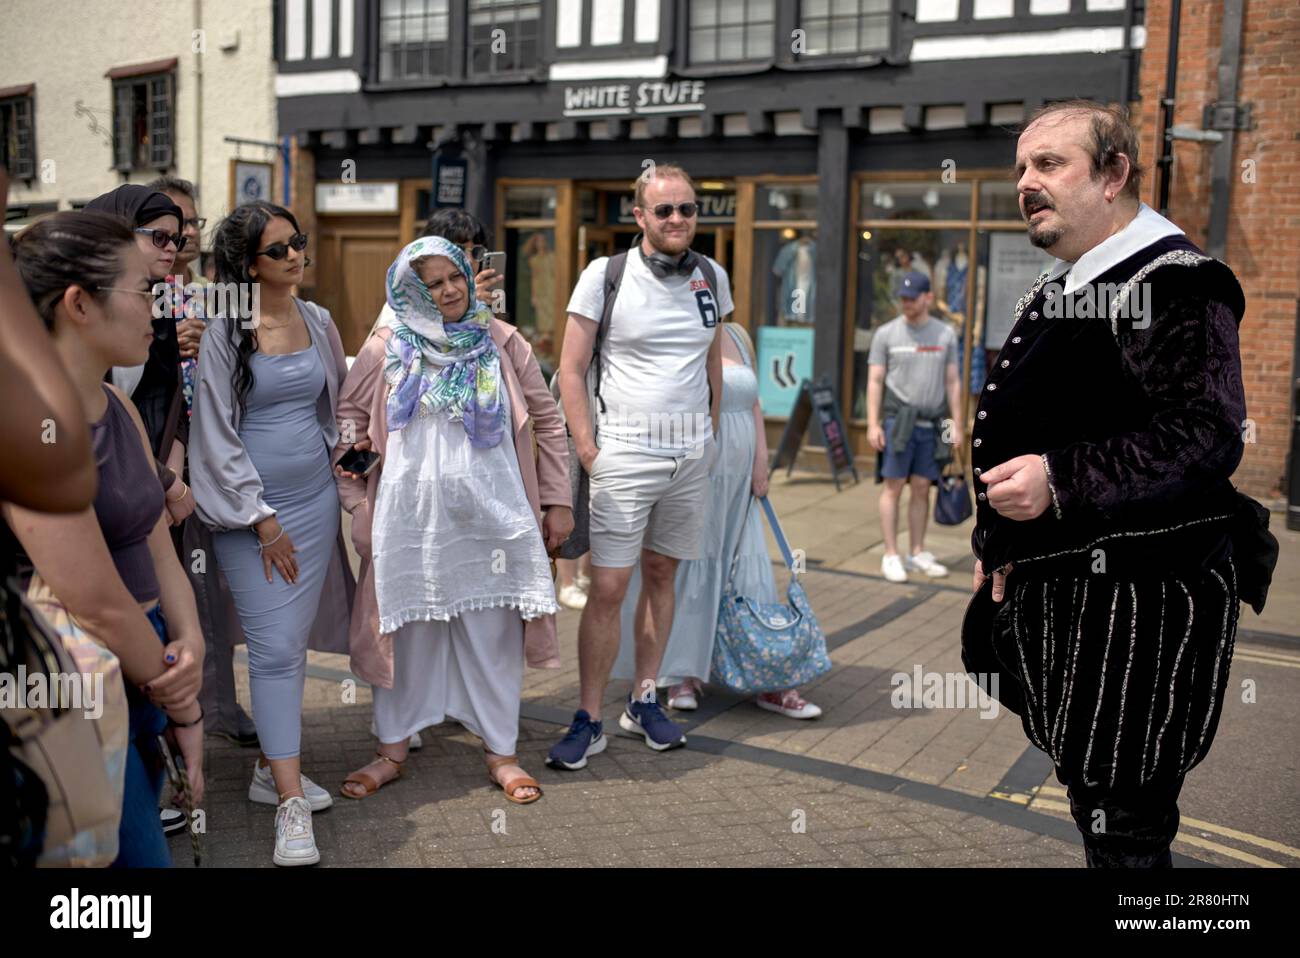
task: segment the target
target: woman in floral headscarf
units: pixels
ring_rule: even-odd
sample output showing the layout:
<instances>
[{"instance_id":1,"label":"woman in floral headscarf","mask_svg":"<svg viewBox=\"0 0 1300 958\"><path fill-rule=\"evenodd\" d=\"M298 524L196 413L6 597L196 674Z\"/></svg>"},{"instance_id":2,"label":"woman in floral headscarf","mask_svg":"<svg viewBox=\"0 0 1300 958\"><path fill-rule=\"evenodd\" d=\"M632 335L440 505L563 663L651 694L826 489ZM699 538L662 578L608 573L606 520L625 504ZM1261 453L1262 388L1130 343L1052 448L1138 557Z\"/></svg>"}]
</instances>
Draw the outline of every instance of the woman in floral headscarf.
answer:
<instances>
[{"instance_id":1,"label":"woman in floral headscarf","mask_svg":"<svg viewBox=\"0 0 1300 958\"><path fill-rule=\"evenodd\" d=\"M403 249L387 273L387 299L394 315L365 342L342 388L338 414L341 439L335 461L355 444L380 454L379 464L363 476L337 469L341 501L352 516L352 538L362 561L360 592L352 615L352 670L374 686L374 721L379 741L375 760L345 779L342 794L363 799L401 774L411 734L451 717L483 740L490 779L521 805L541 798L540 786L520 768L515 752L524 661L535 667L559 667L553 614L558 611L548 556L572 531L565 431L528 342L476 300L470 266L462 248L441 237L421 237Z\"/></svg>"}]
</instances>

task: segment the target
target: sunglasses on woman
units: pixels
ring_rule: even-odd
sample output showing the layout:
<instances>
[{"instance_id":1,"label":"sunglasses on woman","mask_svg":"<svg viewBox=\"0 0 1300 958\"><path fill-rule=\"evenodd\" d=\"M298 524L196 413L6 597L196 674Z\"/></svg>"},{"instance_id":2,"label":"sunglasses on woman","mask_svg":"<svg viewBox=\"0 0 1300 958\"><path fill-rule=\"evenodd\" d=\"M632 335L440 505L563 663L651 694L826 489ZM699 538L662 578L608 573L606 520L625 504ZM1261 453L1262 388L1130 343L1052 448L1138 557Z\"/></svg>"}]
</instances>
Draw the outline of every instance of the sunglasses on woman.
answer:
<instances>
[{"instance_id":1,"label":"sunglasses on woman","mask_svg":"<svg viewBox=\"0 0 1300 958\"><path fill-rule=\"evenodd\" d=\"M134 232L141 234L146 234L150 236L153 246L159 249L165 249L169 242L175 245L177 253L181 252L187 244L187 238L179 233L171 233L155 228L135 228Z\"/></svg>"},{"instance_id":2,"label":"sunglasses on woman","mask_svg":"<svg viewBox=\"0 0 1300 958\"><path fill-rule=\"evenodd\" d=\"M294 234L287 242L276 243L256 253L255 256L266 256L277 261L287 259L289 248L301 252L308 246L308 234L299 232Z\"/></svg>"},{"instance_id":3,"label":"sunglasses on woman","mask_svg":"<svg viewBox=\"0 0 1300 958\"><path fill-rule=\"evenodd\" d=\"M652 210L656 217L661 220L669 220L675 208L683 218L689 219L695 216L699 208L696 202L685 202L674 206L673 204L665 203L654 206Z\"/></svg>"}]
</instances>

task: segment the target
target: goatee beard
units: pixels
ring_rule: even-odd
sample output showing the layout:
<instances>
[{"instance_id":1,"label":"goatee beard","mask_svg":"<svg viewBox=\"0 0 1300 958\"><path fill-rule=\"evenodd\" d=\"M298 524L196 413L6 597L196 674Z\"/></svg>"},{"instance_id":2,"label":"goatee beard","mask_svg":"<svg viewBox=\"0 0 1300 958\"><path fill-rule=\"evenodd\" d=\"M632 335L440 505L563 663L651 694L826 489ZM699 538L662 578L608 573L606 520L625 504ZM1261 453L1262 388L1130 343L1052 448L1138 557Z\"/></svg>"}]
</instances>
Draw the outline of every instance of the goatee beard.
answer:
<instances>
[{"instance_id":1,"label":"goatee beard","mask_svg":"<svg viewBox=\"0 0 1300 958\"><path fill-rule=\"evenodd\" d=\"M1028 232L1029 240L1034 247L1046 249L1053 247L1060 241L1063 235L1063 230L1059 229L1044 228L1036 231L1032 226Z\"/></svg>"}]
</instances>

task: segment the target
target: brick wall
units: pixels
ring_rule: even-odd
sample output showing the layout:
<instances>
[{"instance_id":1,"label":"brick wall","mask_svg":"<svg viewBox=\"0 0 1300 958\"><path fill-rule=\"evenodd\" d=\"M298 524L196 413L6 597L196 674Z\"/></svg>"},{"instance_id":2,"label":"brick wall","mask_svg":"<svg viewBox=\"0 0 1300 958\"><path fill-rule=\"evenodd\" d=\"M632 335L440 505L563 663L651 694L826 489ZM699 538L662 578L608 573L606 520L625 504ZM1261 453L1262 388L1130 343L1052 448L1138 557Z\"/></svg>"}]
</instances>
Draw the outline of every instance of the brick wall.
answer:
<instances>
[{"instance_id":1,"label":"brick wall","mask_svg":"<svg viewBox=\"0 0 1300 958\"><path fill-rule=\"evenodd\" d=\"M1294 54L1300 47L1300 5L1294 0L1246 0L1238 89L1238 102L1252 103L1256 129L1236 133L1226 258L1244 288L1247 308L1240 335L1248 415L1256 426L1256 442L1248 445L1234 481L1246 492L1265 499L1283 491L1286 458L1291 436L1290 395L1298 300L1300 296L1300 80L1295 71ZM1223 0L1196 0L1182 4L1174 124L1201 128L1203 107L1217 99ZM1155 173L1161 115L1159 100L1164 93L1171 0L1147 0L1147 36L1141 64L1139 117L1142 161L1153 172L1144 187L1145 201L1156 206L1158 178ZM1198 245L1205 246L1211 195L1210 167L1213 144L1176 141L1168 214ZM1253 169L1254 183L1245 181L1248 160Z\"/></svg>"}]
</instances>

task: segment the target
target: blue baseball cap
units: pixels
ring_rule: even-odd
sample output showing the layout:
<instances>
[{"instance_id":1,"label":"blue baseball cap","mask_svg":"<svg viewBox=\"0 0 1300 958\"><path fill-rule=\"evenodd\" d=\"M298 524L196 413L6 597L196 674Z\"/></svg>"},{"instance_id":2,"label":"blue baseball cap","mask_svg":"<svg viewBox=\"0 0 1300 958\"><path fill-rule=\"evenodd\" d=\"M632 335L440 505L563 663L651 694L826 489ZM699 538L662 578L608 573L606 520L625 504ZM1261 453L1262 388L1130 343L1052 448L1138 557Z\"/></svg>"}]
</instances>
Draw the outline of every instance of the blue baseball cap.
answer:
<instances>
[{"instance_id":1,"label":"blue baseball cap","mask_svg":"<svg viewBox=\"0 0 1300 958\"><path fill-rule=\"evenodd\" d=\"M931 291L931 284L929 278L923 273L915 271L910 271L902 275L899 296L903 298L911 299Z\"/></svg>"}]
</instances>

